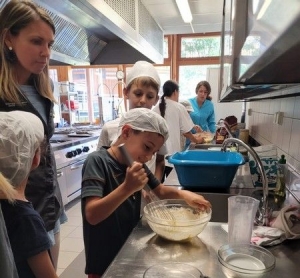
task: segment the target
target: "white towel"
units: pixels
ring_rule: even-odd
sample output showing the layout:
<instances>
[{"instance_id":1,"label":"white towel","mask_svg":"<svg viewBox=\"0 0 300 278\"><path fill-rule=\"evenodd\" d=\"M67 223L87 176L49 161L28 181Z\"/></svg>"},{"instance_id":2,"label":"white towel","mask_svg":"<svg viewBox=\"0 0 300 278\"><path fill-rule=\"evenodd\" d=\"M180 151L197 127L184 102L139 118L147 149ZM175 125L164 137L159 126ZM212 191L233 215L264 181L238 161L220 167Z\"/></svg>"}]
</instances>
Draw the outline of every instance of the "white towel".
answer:
<instances>
[{"instance_id":1,"label":"white towel","mask_svg":"<svg viewBox=\"0 0 300 278\"><path fill-rule=\"evenodd\" d=\"M289 206L282 208L279 212L275 212L276 219L271 222L271 227L279 228L280 229L284 232L287 239L299 239L300 237L300 206Z\"/></svg>"},{"instance_id":2,"label":"white towel","mask_svg":"<svg viewBox=\"0 0 300 278\"><path fill-rule=\"evenodd\" d=\"M252 232L251 243L262 246L271 246L279 244L285 240L286 238L285 233L281 229L263 226L254 226ZM228 234L228 225L226 224L222 224L221 226L223 230L227 232Z\"/></svg>"}]
</instances>

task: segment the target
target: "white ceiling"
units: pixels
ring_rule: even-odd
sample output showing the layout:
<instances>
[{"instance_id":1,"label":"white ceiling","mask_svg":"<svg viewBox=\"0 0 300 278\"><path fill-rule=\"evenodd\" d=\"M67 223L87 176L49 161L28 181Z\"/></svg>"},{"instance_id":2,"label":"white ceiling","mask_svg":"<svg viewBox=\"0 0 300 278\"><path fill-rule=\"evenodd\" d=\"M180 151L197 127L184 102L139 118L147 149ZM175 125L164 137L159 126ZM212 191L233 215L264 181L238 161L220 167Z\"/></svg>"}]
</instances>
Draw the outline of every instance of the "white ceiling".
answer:
<instances>
[{"instance_id":1,"label":"white ceiling","mask_svg":"<svg viewBox=\"0 0 300 278\"><path fill-rule=\"evenodd\" d=\"M172 34L189 34L194 32L196 33L217 32L221 32L221 26L223 6L223 0L188 0L192 12L193 20L191 24L184 23L182 19L175 0L142 0L143 3L153 17L156 21L161 27L165 35Z\"/></svg>"}]
</instances>

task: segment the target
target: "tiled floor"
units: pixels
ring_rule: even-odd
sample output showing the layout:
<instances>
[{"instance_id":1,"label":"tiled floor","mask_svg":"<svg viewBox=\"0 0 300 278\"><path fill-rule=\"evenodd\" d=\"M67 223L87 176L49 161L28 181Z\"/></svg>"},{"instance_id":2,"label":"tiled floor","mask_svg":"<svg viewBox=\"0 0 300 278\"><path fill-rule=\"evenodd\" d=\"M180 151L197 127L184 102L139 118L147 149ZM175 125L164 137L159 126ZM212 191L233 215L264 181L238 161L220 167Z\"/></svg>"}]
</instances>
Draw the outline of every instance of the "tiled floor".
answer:
<instances>
[{"instance_id":1,"label":"tiled floor","mask_svg":"<svg viewBox=\"0 0 300 278\"><path fill-rule=\"evenodd\" d=\"M57 273L59 277L65 277L66 271L65 271L76 258L82 255L84 248L82 229L82 223L80 202L80 198L74 200L66 206L66 213L68 217L68 222L62 225L61 226L61 240L59 257ZM82 262L78 271L79 272L77 277L86 277L84 274L84 259Z\"/></svg>"}]
</instances>

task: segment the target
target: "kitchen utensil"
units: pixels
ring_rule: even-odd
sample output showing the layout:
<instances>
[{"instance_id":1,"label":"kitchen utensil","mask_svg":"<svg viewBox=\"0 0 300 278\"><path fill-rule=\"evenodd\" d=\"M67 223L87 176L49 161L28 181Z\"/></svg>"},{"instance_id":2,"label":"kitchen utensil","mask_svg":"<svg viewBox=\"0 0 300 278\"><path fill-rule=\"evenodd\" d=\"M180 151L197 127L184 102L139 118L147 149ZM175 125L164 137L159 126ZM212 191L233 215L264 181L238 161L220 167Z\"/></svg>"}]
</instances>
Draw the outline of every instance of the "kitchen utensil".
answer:
<instances>
[{"instance_id":1,"label":"kitchen utensil","mask_svg":"<svg viewBox=\"0 0 300 278\"><path fill-rule=\"evenodd\" d=\"M249 244L251 241L252 232L254 223L255 216L259 205L259 201L258 200L248 196L236 195L238 196L232 196L228 198L228 243L240 243Z\"/></svg>"},{"instance_id":2,"label":"kitchen utensil","mask_svg":"<svg viewBox=\"0 0 300 278\"><path fill-rule=\"evenodd\" d=\"M172 215L166 207L162 205L158 206L152 211L153 216L154 215L156 215L156 217L162 218L168 220L172 220L174 219ZM120 144L119 147L119 149L123 156L126 162L126 163L130 168L131 164L132 166L133 160L129 154L126 149L125 144ZM149 186L147 183L145 187L148 194L149 199L150 197L151 202L160 200Z\"/></svg>"},{"instance_id":3,"label":"kitchen utensil","mask_svg":"<svg viewBox=\"0 0 300 278\"><path fill-rule=\"evenodd\" d=\"M207 211L202 211L187 204L185 200L181 199L166 199L158 201L152 202L148 204L144 208L144 215L148 223L152 230L160 236L166 239L173 241L186 241L196 236L202 232L211 218L211 208ZM166 219L161 215L155 213L155 210L159 209L164 206L172 214L173 220Z\"/></svg>"},{"instance_id":4,"label":"kitchen utensil","mask_svg":"<svg viewBox=\"0 0 300 278\"><path fill-rule=\"evenodd\" d=\"M148 268L145 272L143 276L143 278L165 277L180 278L195 278L193 277L201 278L205 278L199 269L188 264L176 262L164 262L162 263L156 264Z\"/></svg>"},{"instance_id":5,"label":"kitchen utensil","mask_svg":"<svg viewBox=\"0 0 300 278\"><path fill-rule=\"evenodd\" d=\"M254 277L256 278L261 277L274 268L275 264L275 258L271 252L262 247L250 244L227 244L220 247L218 251L218 259L222 266L222 270L226 277L231 278L247 278Z\"/></svg>"}]
</instances>

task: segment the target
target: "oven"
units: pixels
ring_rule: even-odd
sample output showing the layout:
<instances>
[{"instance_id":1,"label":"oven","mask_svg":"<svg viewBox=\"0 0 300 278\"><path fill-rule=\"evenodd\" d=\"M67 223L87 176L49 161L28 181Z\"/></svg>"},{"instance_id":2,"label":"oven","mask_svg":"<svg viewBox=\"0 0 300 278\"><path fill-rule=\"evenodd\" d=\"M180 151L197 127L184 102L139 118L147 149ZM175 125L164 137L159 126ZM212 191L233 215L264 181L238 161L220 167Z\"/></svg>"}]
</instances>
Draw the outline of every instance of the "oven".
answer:
<instances>
[{"instance_id":1,"label":"oven","mask_svg":"<svg viewBox=\"0 0 300 278\"><path fill-rule=\"evenodd\" d=\"M85 160L88 154L96 150L97 145L98 141L98 137L82 138L71 138L57 140L52 138L50 142L53 147L56 162L58 183L59 183L60 189L62 196L63 204L65 205L70 202L76 198L81 195L81 190L82 168ZM58 138L55 135L54 138Z\"/></svg>"}]
</instances>

